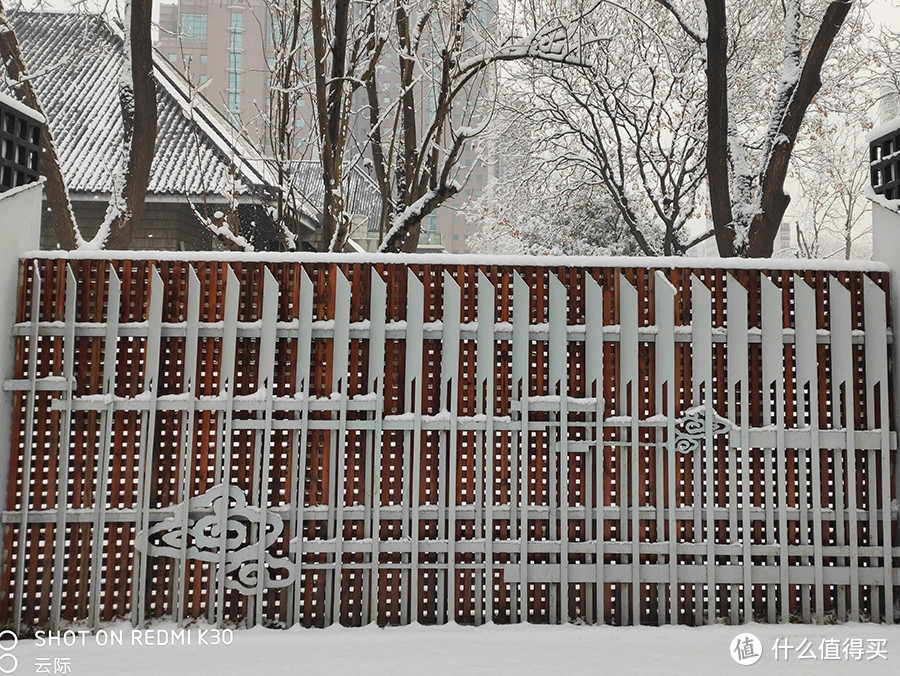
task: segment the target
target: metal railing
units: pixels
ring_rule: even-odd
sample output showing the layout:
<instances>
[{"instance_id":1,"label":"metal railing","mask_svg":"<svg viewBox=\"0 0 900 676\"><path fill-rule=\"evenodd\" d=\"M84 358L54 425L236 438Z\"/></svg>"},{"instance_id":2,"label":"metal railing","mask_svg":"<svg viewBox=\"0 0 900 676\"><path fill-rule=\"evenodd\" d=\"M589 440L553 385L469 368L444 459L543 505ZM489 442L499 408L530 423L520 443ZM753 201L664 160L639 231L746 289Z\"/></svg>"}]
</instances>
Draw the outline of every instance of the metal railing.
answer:
<instances>
[{"instance_id":1,"label":"metal railing","mask_svg":"<svg viewBox=\"0 0 900 676\"><path fill-rule=\"evenodd\" d=\"M870 142L870 161L871 183L875 193L881 195L890 200L900 199L900 121L898 126L890 132L880 136Z\"/></svg>"},{"instance_id":2,"label":"metal railing","mask_svg":"<svg viewBox=\"0 0 900 676\"><path fill-rule=\"evenodd\" d=\"M39 162L41 150L42 122L23 105L4 95L0 95L0 192L36 181L39 176Z\"/></svg>"}]
</instances>

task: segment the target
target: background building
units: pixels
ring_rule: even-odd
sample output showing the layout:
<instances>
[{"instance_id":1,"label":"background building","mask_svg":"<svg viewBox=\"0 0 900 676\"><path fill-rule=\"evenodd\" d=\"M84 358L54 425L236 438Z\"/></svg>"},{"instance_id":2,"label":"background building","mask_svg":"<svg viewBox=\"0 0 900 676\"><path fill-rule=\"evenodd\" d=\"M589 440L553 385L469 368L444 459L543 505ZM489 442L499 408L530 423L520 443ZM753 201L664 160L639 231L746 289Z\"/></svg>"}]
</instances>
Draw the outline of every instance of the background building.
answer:
<instances>
[{"instance_id":1,"label":"background building","mask_svg":"<svg viewBox=\"0 0 900 676\"><path fill-rule=\"evenodd\" d=\"M173 4L160 4L160 28L157 48L176 67L245 134L265 152L271 148L265 126L272 80L270 71L273 65L271 24L264 0L235 0L226 5L217 0L179 0ZM489 170L469 144L462 158L460 172L470 178L458 197L424 219L420 247L427 250L446 250L459 253L467 251L466 238L478 228L466 222L461 208L469 199L480 196L489 179ZM309 99L300 99L294 123L299 130L313 131L313 106ZM367 133L367 119L353 121L358 135ZM315 156L301 149L300 155L308 160ZM377 228L368 237L377 241Z\"/></svg>"}]
</instances>

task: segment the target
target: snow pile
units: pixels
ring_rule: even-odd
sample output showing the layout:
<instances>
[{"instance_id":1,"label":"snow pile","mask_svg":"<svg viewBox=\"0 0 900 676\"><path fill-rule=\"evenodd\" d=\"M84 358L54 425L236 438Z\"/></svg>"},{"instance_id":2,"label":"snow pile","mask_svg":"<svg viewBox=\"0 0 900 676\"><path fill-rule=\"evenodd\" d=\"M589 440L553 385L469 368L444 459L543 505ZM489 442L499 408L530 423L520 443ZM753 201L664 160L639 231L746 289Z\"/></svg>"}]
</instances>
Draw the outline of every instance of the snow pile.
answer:
<instances>
[{"instance_id":1,"label":"snow pile","mask_svg":"<svg viewBox=\"0 0 900 676\"><path fill-rule=\"evenodd\" d=\"M544 626L528 625L469 627L453 625L380 629L376 627L278 630L258 629L216 633L205 625L184 632L171 624L154 624L151 629L133 631L129 625L117 625L100 636L73 636L75 645L48 645L48 640L21 640L11 652L18 661L18 673L40 673L40 665L59 666L67 664L72 675L110 676L123 674L152 676L210 674L217 676L255 674L270 676L305 674L517 674L658 674L695 676L699 674L864 674L868 676L897 673L900 662L900 637L895 626L864 624L824 625L760 625L691 627L642 627ZM761 640L761 657L744 673L729 653L736 637L746 631ZM113 635L122 637L122 645L111 645Z\"/></svg>"}]
</instances>

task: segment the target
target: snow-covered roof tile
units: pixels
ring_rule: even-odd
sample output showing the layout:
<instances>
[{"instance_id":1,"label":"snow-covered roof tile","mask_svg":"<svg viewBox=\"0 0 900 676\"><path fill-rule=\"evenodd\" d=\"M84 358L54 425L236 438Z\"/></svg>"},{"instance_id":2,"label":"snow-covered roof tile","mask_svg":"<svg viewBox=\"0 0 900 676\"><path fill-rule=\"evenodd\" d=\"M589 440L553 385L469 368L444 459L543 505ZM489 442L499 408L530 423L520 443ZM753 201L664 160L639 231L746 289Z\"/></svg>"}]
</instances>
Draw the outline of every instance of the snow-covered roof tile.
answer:
<instances>
[{"instance_id":1,"label":"snow-covered roof tile","mask_svg":"<svg viewBox=\"0 0 900 676\"><path fill-rule=\"evenodd\" d=\"M113 180L123 158L122 123L117 84L124 53L121 33L99 15L47 12L17 12L11 19L38 96L50 125L70 193L111 193ZM191 97L188 82L159 53L153 53L159 115L157 140L149 187L150 194L203 196L248 195L272 183L269 165L202 96Z\"/></svg>"},{"instance_id":2,"label":"snow-covered roof tile","mask_svg":"<svg viewBox=\"0 0 900 676\"><path fill-rule=\"evenodd\" d=\"M346 175L347 201L346 208L349 213L365 217L368 231L377 233L380 223L382 200L381 194L375 181L357 166L352 166ZM321 165L317 161L302 160L296 162L292 168L292 180L299 193L303 195L320 210L324 202L324 185L322 179Z\"/></svg>"}]
</instances>

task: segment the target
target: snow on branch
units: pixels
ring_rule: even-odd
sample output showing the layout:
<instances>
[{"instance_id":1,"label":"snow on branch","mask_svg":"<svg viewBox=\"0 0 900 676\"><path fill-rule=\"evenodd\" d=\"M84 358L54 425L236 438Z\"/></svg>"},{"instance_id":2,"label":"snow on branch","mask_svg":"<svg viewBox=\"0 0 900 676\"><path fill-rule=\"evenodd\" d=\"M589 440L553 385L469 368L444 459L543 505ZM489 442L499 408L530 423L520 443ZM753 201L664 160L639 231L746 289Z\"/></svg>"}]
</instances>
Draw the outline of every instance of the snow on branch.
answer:
<instances>
[{"instance_id":1,"label":"snow on branch","mask_svg":"<svg viewBox=\"0 0 900 676\"><path fill-rule=\"evenodd\" d=\"M240 235L236 235L231 229L223 212L217 210L212 216L212 218L207 218L197 210L193 203L190 203L190 207L197 220L206 228L221 242L230 250L237 251L253 252L255 250L252 244L244 237Z\"/></svg>"},{"instance_id":2,"label":"snow on branch","mask_svg":"<svg viewBox=\"0 0 900 676\"><path fill-rule=\"evenodd\" d=\"M586 67L591 65L591 61L582 55L584 48L590 45L610 40L609 36L585 36L581 34L581 19L602 3L597 3L583 14L573 19L556 18L523 39L501 47L492 53L483 54L461 61L458 65L460 72L477 71L494 62L507 61L529 58L573 66Z\"/></svg>"}]
</instances>

